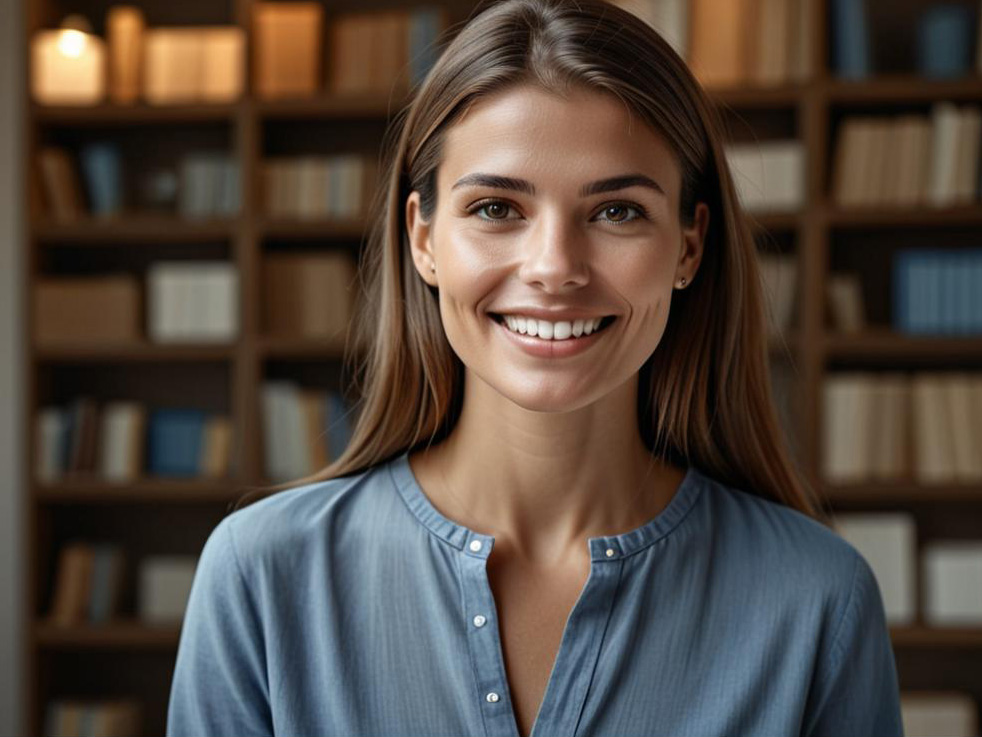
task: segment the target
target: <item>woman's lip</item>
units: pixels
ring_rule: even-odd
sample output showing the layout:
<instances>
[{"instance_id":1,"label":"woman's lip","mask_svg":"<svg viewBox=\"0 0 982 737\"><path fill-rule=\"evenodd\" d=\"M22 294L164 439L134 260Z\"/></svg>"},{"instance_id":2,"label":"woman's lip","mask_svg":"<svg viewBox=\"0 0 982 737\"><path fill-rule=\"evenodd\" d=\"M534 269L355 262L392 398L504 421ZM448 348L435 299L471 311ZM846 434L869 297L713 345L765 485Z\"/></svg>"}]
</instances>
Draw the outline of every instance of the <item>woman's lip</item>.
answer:
<instances>
[{"instance_id":1,"label":"woman's lip","mask_svg":"<svg viewBox=\"0 0 982 737\"><path fill-rule=\"evenodd\" d=\"M488 315L491 320L510 340L527 353L536 357L551 358L559 358L576 355L588 349L597 342L609 329L610 325L599 331L595 331L588 336L559 340L548 340L511 331L503 321L499 321L494 315Z\"/></svg>"}]
</instances>

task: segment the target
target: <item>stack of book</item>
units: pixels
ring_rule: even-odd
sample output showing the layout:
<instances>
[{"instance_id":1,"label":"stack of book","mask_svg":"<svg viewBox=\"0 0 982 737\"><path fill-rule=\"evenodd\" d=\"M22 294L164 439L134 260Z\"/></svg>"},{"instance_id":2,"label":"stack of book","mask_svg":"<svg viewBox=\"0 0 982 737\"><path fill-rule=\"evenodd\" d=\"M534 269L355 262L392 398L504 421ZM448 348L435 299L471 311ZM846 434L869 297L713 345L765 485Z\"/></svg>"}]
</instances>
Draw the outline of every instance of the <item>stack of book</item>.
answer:
<instances>
[{"instance_id":1,"label":"stack of book","mask_svg":"<svg viewBox=\"0 0 982 737\"><path fill-rule=\"evenodd\" d=\"M958 106L946 101L933 104L930 116L911 113L893 116L860 115L846 118L840 125L835 145L832 176L832 199L841 206L910 206L919 205L942 207L973 203L978 200L980 185L979 153L982 130L982 111L975 105Z\"/></svg>"},{"instance_id":2,"label":"stack of book","mask_svg":"<svg viewBox=\"0 0 982 737\"><path fill-rule=\"evenodd\" d=\"M771 86L805 82L812 74L812 43L811 14L812 0L689 0L690 43L687 58L688 64L702 85L713 89L741 85Z\"/></svg>"},{"instance_id":3,"label":"stack of book","mask_svg":"<svg viewBox=\"0 0 982 737\"><path fill-rule=\"evenodd\" d=\"M136 700L104 700L60 699L47 702L45 711L44 734L65 737L131 737L142 732L142 706Z\"/></svg>"},{"instance_id":4,"label":"stack of book","mask_svg":"<svg viewBox=\"0 0 982 737\"><path fill-rule=\"evenodd\" d=\"M51 146L42 147L37 154L37 165L45 210L52 219L59 222L75 222L84 214L104 219L151 209L165 211L173 208L173 214L186 218L215 218L236 216L241 209L241 180L239 163L226 151L193 151L177 159L173 171L155 172L151 176L171 178L177 196L164 196L161 202L137 202L134 195L128 196L124 184L126 176L119 146L106 140L80 146L77 158L69 149ZM154 188L163 188L158 181L148 178L141 183L141 194ZM162 199L157 192L147 200Z\"/></svg>"},{"instance_id":5,"label":"stack of book","mask_svg":"<svg viewBox=\"0 0 982 737\"><path fill-rule=\"evenodd\" d=\"M152 263L147 271L147 335L154 343L230 343L238 337L240 328L239 309L239 274L235 264L225 261L160 261Z\"/></svg>"},{"instance_id":6,"label":"stack of book","mask_svg":"<svg viewBox=\"0 0 982 737\"><path fill-rule=\"evenodd\" d=\"M133 482L147 473L152 475L218 478L226 476L230 469L232 432L229 417L188 408L148 410L142 403L127 401L111 401L100 404L93 397L80 396L66 406L49 405L41 408L37 416L37 463L35 471L38 480L44 482L88 476L109 482Z\"/></svg>"},{"instance_id":7,"label":"stack of book","mask_svg":"<svg viewBox=\"0 0 982 737\"><path fill-rule=\"evenodd\" d=\"M290 381L268 380L263 385L262 395L265 465L266 475L275 482L287 481L309 475L335 461L343 452L349 442L350 430L354 423L349 417L351 411L339 393L302 387Z\"/></svg>"},{"instance_id":8,"label":"stack of book","mask_svg":"<svg viewBox=\"0 0 982 737\"><path fill-rule=\"evenodd\" d=\"M918 555L918 535L914 516L907 512L854 512L836 514L834 521L835 530L859 551L869 564L875 575L883 601L887 620L891 625L908 626L920 622L936 627L982 626L982 541L958 539L931 539L924 542Z\"/></svg>"},{"instance_id":9,"label":"stack of book","mask_svg":"<svg viewBox=\"0 0 982 737\"><path fill-rule=\"evenodd\" d=\"M725 152L741 206L750 213L766 213L795 212L805 206L805 150L803 144L796 140L777 140L758 143L731 143L726 146Z\"/></svg>"},{"instance_id":10,"label":"stack of book","mask_svg":"<svg viewBox=\"0 0 982 737\"><path fill-rule=\"evenodd\" d=\"M49 623L59 626L69 626L83 623L96 624L105 624L116 616L122 583L124 559L122 551L117 545L102 543L98 544L71 542L61 549L58 565L52 605L48 619Z\"/></svg>"},{"instance_id":11,"label":"stack of book","mask_svg":"<svg viewBox=\"0 0 982 737\"><path fill-rule=\"evenodd\" d=\"M263 267L263 282L264 329L268 335L341 341L351 322L357 276L357 266L354 258L344 251L331 251L326 253L271 253L265 257Z\"/></svg>"},{"instance_id":12,"label":"stack of book","mask_svg":"<svg viewBox=\"0 0 982 737\"><path fill-rule=\"evenodd\" d=\"M390 9L339 13L330 18L325 34L323 5L316 2L259 2L254 5L253 28L255 47L253 70L253 85L257 95L265 99L301 98L315 96L324 88L334 94L408 92L409 88L421 82L437 58L439 37L448 25L448 15L442 6L421 6L410 9Z\"/></svg>"},{"instance_id":13,"label":"stack of book","mask_svg":"<svg viewBox=\"0 0 982 737\"><path fill-rule=\"evenodd\" d=\"M893 264L893 328L905 334L956 335L977 335L982 333L982 249L945 249L938 247L927 249L905 249L896 254Z\"/></svg>"},{"instance_id":14,"label":"stack of book","mask_svg":"<svg viewBox=\"0 0 982 737\"><path fill-rule=\"evenodd\" d=\"M263 199L266 213L272 217L311 219L316 218L355 219L363 216L365 205L375 184L375 170L368 156L350 153L327 156L278 157L266 159L263 168Z\"/></svg>"},{"instance_id":15,"label":"stack of book","mask_svg":"<svg viewBox=\"0 0 982 737\"><path fill-rule=\"evenodd\" d=\"M922 372L910 374L891 372L840 372L826 379L823 392L823 443L822 474L829 483L854 483L889 480L914 480L923 484L978 483L982 480L982 458L977 451L982 445L982 375L968 372Z\"/></svg>"}]
</instances>

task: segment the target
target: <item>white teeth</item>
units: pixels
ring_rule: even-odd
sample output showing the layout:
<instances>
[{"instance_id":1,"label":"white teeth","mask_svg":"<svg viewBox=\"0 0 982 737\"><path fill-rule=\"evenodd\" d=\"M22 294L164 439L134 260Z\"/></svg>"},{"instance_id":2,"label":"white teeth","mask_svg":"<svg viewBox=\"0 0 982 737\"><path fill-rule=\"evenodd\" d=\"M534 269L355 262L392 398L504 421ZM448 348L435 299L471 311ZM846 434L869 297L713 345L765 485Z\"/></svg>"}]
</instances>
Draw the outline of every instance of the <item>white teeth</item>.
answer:
<instances>
[{"instance_id":1,"label":"white teeth","mask_svg":"<svg viewBox=\"0 0 982 737\"><path fill-rule=\"evenodd\" d=\"M552 322L519 316L504 315L503 320L507 327L513 332L535 336L548 340L563 340L584 335L589 335L598 328L603 318L598 318L583 320Z\"/></svg>"}]
</instances>

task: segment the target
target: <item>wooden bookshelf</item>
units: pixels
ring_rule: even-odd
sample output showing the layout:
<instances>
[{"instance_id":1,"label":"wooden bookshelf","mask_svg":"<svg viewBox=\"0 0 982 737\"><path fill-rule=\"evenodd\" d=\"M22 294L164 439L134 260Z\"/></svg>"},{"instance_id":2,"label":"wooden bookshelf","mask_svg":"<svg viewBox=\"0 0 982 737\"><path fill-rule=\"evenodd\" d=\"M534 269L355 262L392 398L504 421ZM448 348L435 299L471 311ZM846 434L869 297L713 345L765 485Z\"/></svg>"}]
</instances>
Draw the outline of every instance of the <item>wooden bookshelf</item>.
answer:
<instances>
[{"instance_id":1,"label":"wooden bookshelf","mask_svg":"<svg viewBox=\"0 0 982 737\"><path fill-rule=\"evenodd\" d=\"M336 138L379 145L386 122L406 101L397 95L320 96L308 100L266 101L248 95L234 104L162 107L103 105L87 108L43 107L24 97L24 187L31 194L26 223L25 371L28 413L24 430L30 441L24 481L25 579L28 583L24 612L31 636L24 641L23 670L27 698L25 734L39 734L46 701L67 695L76 683L106 684L106 696L116 696L128 673L150 671L135 695L148 701L146 735L162 735L179 626L148 627L130 618L105 627L57 628L45 623L58 549L70 531L119 539L139 553L198 553L208 533L238 497L263 483L260 386L269 375L311 375L310 367L335 380L343 345L263 335L259 319L261 258L272 247L360 248L366 233L365 221L293 221L265 217L258 207L259 166L276 140L289 138L296 147ZM794 328L770 344L775 361L789 361L796 377L795 438L806 474L819 484L822 382L831 370L856 364L879 369L975 367L982 363L982 338L912 338L879 326L854 336L831 332L825 320L825 286L838 240L850 234L889 233L902 243L909 229L956 228L982 236L982 204L947 209L844 209L830 203L828 191L833 145L832 117L860 109L915 107L942 100L982 102L982 79L937 82L896 74L857 83L831 79L826 59L827 1L815 0L813 21L815 77L800 85L711 90L738 140L795 137L806 144L806 203L797 213L752 214L755 232L797 255L801 285ZM226 346L132 344L89 346L36 346L31 338L34 319L29 295L54 258L69 251L110 260L145 248L155 258L194 249L223 249L240 274L240 338ZM229 479L168 482L152 479L122 485L84 477L43 484L35 480L34 412L43 403L60 398L64 383L96 393L121 383L135 395L181 403L210 402L233 419L235 468ZM243 206L241 216L194 222L171 217L130 215L104 222L89 218L69 224L50 222L40 206L32 159L45 140L75 140L95 133L126 136L155 147L162 137L223 142L241 166ZM938 629L918 626L891 629L903 687L958 686L982 702L982 629ZM824 488L833 509L927 509L927 534L982 528L982 486L957 484L935 487L895 482ZM237 24L248 31L253 0L140 1L154 25L193 23ZM69 12L80 12L100 22L108 6L100 0L25 0L25 39ZM471 9L471 0L444 0L452 22L464 21ZM882 249L856 256L875 270ZM331 9L361 8L354 0L342 0ZM132 600L123 607L132 617Z\"/></svg>"}]
</instances>

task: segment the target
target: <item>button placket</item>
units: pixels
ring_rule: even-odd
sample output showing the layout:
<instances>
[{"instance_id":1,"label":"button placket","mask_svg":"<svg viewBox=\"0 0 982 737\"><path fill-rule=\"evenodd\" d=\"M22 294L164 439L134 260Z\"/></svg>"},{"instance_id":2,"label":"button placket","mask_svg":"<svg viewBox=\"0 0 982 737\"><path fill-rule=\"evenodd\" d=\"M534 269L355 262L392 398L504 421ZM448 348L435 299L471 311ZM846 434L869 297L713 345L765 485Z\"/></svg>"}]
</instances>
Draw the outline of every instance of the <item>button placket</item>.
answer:
<instances>
[{"instance_id":1,"label":"button placket","mask_svg":"<svg viewBox=\"0 0 982 737\"><path fill-rule=\"evenodd\" d=\"M518 737L517 724L509 696L500 639L497 628L486 626L495 621L496 613L486 570L487 559L493 547L493 538L475 535L465 542L460 559L465 612L468 619L468 644L470 649L478 697L487 735Z\"/></svg>"}]
</instances>

